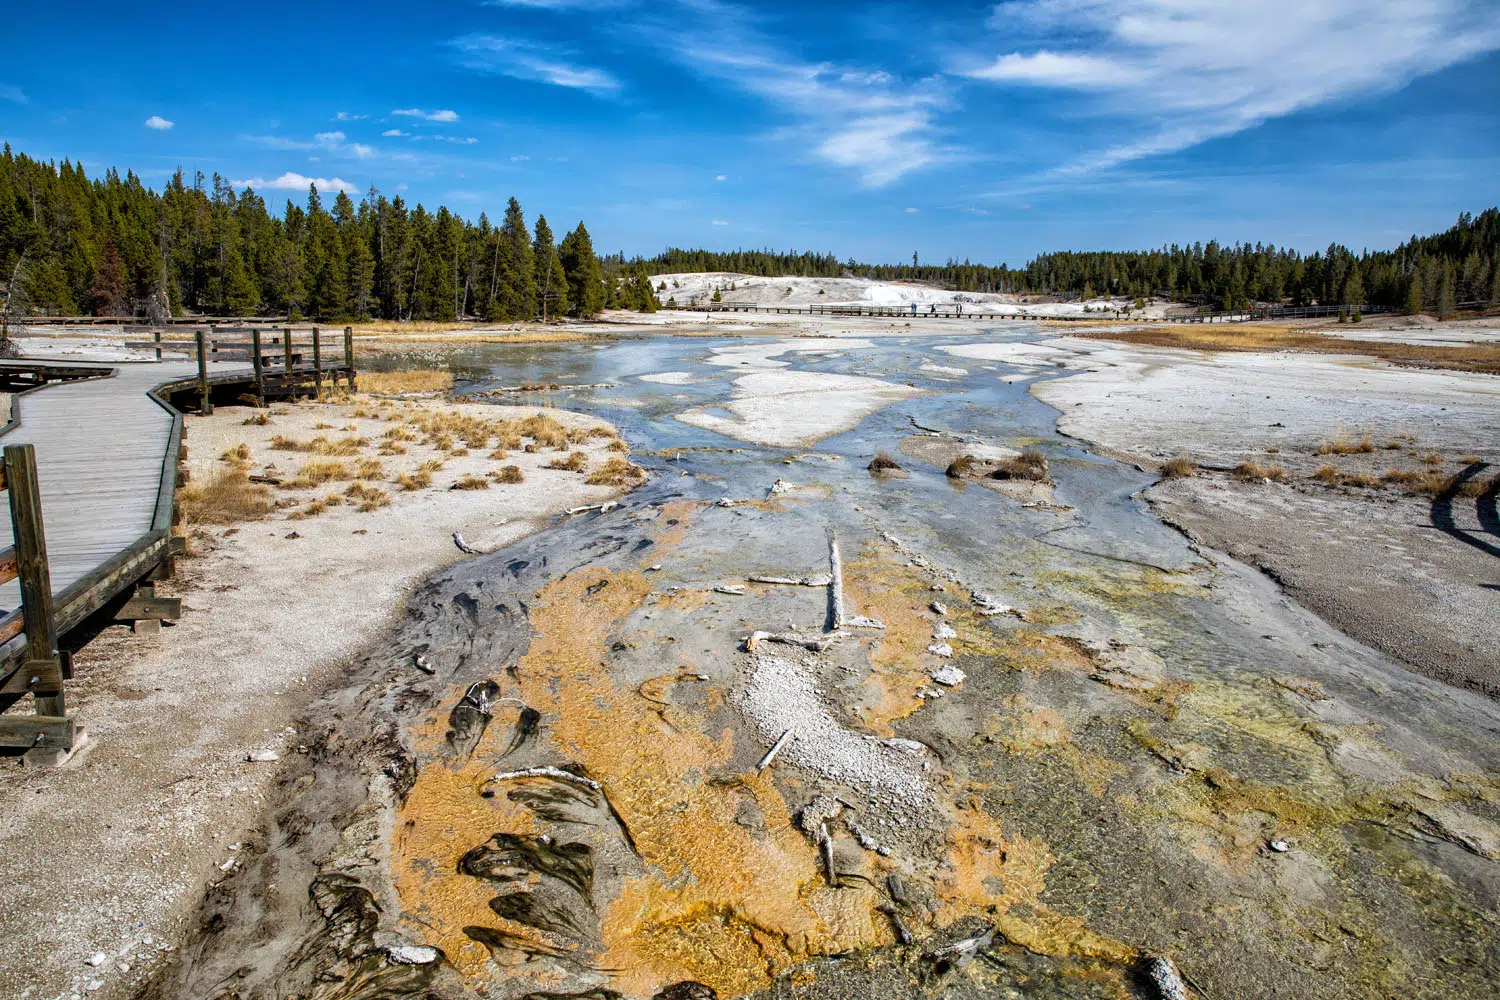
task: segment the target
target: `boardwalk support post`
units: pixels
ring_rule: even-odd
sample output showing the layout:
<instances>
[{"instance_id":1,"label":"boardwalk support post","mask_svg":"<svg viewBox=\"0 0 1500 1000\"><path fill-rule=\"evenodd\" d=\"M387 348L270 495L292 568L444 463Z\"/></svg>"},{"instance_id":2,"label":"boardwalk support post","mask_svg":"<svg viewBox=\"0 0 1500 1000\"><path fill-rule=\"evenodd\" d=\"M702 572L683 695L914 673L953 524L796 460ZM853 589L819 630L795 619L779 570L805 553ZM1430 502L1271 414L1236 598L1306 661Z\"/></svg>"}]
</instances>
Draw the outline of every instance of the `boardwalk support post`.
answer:
<instances>
[{"instance_id":1,"label":"boardwalk support post","mask_svg":"<svg viewBox=\"0 0 1500 1000\"><path fill-rule=\"evenodd\" d=\"M34 696L36 716L0 716L0 745L28 747L39 763L55 763L75 745L75 731L72 721L65 717L62 662L57 649L52 591L48 565L34 448L31 444L5 446L3 456L6 487L9 493L18 577L21 589L23 625L27 642L26 657L20 672Z\"/></svg>"},{"instance_id":2,"label":"boardwalk support post","mask_svg":"<svg viewBox=\"0 0 1500 1000\"><path fill-rule=\"evenodd\" d=\"M344 330L344 360L347 371L348 386L351 392L356 390L355 378L352 327L346 326Z\"/></svg>"},{"instance_id":3,"label":"boardwalk support post","mask_svg":"<svg viewBox=\"0 0 1500 1000\"><path fill-rule=\"evenodd\" d=\"M313 357L315 392L315 398L322 400L322 376L320 334L319 328L315 326L312 331Z\"/></svg>"},{"instance_id":4,"label":"boardwalk support post","mask_svg":"<svg viewBox=\"0 0 1500 1000\"><path fill-rule=\"evenodd\" d=\"M264 387L264 373L263 373L261 336L259 329L253 329L252 334L252 357L254 377L255 396L259 407L266 407L266 401Z\"/></svg>"},{"instance_id":5,"label":"boardwalk support post","mask_svg":"<svg viewBox=\"0 0 1500 1000\"><path fill-rule=\"evenodd\" d=\"M211 415L213 411L208 378L206 334L201 330L197 330L195 334L198 358L198 386L200 397L200 412L205 415Z\"/></svg>"},{"instance_id":6,"label":"boardwalk support post","mask_svg":"<svg viewBox=\"0 0 1500 1000\"><path fill-rule=\"evenodd\" d=\"M290 327L285 327L282 334L283 343L284 370L283 370L285 386L295 400L296 397L296 388L291 376L293 368L292 332Z\"/></svg>"}]
</instances>

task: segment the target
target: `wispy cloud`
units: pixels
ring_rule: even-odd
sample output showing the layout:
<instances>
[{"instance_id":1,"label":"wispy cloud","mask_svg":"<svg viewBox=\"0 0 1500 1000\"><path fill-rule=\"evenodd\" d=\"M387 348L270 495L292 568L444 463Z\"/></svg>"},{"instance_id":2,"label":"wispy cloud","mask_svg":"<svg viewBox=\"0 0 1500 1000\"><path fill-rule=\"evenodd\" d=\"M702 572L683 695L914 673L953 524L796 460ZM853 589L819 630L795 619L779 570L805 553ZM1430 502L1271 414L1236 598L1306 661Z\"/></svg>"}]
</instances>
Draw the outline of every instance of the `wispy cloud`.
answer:
<instances>
[{"instance_id":1,"label":"wispy cloud","mask_svg":"<svg viewBox=\"0 0 1500 1000\"><path fill-rule=\"evenodd\" d=\"M354 121L363 120L369 117L367 114L355 114L343 111L339 111L336 115L336 120L341 121Z\"/></svg>"},{"instance_id":2,"label":"wispy cloud","mask_svg":"<svg viewBox=\"0 0 1500 1000\"><path fill-rule=\"evenodd\" d=\"M320 151L356 159L371 159L378 155L374 148L365 144L347 141L346 135L341 131L317 132L311 140L303 140L282 136L250 136L251 140L274 149L298 151Z\"/></svg>"},{"instance_id":3,"label":"wispy cloud","mask_svg":"<svg viewBox=\"0 0 1500 1000\"><path fill-rule=\"evenodd\" d=\"M144 121L144 126L150 129L162 131L169 130L174 127L175 122L166 119L159 115L154 115Z\"/></svg>"},{"instance_id":4,"label":"wispy cloud","mask_svg":"<svg viewBox=\"0 0 1500 1000\"><path fill-rule=\"evenodd\" d=\"M730 222L726 220L720 220L716 219L711 221L711 225L718 227L725 227L730 225Z\"/></svg>"},{"instance_id":5,"label":"wispy cloud","mask_svg":"<svg viewBox=\"0 0 1500 1000\"><path fill-rule=\"evenodd\" d=\"M19 87L8 85L0 84L0 100L21 104L25 104L29 103L29 99Z\"/></svg>"},{"instance_id":6,"label":"wispy cloud","mask_svg":"<svg viewBox=\"0 0 1500 1000\"><path fill-rule=\"evenodd\" d=\"M329 178L311 177L289 171L273 179L253 178L231 180L231 185L237 188L251 187L260 190L306 191L311 185L316 185L320 191L332 191L339 190L354 193L359 190L356 186L338 177Z\"/></svg>"},{"instance_id":7,"label":"wispy cloud","mask_svg":"<svg viewBox=\"0 0 1500 1000\"><path fill-rule=\"evenodd\" d=\"M403 137L410 136L411 133L395 128L385 130L380 134L384 137Z\"/></svg>"},{"instance_id":8,"label":"wispy cloud","mask_svg":"<svg viewBox=\"0 0 1500 1000\"><path fill-rule=\"evenodd\" d=\"M712 0L693 0L699 11L686 28L679 24L659 26L645 33L662 51L688 69L729 83L762 98L794 119L796 125L787 131L787 137L809 144L816 157L856 172L867 187L883 187L907 174L955 157L954 150L943 147L936 119L940 110L950 106L948 87L939 77L905 80L883 70L803 61L786 53L757 27L747 10ZM698 29L698 22L713 26Z\"/></svg>"},{"instance_id":9,"label":"wispy cloud","mask_svg":"<svg viewBox=\"0 0 1500 1000\"><path fill-rule=\"evenodd\" d=\"M1087 172L1154 155L1175 152L1296 111L1347 98L1398 89L1415 78L1500 47L1500 6L1489 0L1308 0L1298 3L1273 0L1014 0L996 6L989 24L1010 51L959 68L969 77L1004 85L1048 88L1085 95L1097 113L1130 122L1144 135L1088 153L1062 168L1069 173Z\"/></svg>"},{"instance_id":10,"label":"wispy cloud","mask_svg":"<svg viewBox=\"0 0 1500 1000\"><path fill-rule=\"evenodd\" d=\"M555 10L576 9L601 9L628 6L633 0L483 0L480 6L493 7L514 7Z\"/></svg>"},{"instance_id":11,"label":"wispy cloud","mask_svg":"<svg viewBox=\"0 0 1500 1000\"><path fill-rule=\"evenodd\" d=\"M450 40L448 44L455 51L458 62L466 68L480 72L546 83L566 88L583 90L600 96L616 93L621 84L603 69L575 64L568 59L568 54L552 47L483 33L473 33Z\"/></svg>"},{"instance_id":12,"label":"wispy cloud","mask_svg":"<svg viewBox=\"0 0 1500 1000\"><path fill-rule=\"evenodd\" d=\"M408 108L406 109L395 109L390 113L394 116L420 118L428 121L448 123L460 121L460 117L455 111L447 109L428 112L418 108Z\"/></svg>"}]
</instances>

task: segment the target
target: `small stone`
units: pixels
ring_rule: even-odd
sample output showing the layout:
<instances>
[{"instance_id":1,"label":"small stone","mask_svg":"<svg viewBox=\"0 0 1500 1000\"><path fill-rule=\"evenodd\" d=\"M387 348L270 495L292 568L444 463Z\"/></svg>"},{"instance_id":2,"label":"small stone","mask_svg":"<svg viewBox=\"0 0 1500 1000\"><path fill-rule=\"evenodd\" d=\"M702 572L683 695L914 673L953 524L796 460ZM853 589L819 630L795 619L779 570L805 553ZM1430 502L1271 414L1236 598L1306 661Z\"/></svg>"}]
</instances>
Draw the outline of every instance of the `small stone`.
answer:
<instances>
[{"instance_id":1,"label":"small stone","mask_svg":"<svg viewBox=\"0 0 1500 1000\"><path fill-rule=\"evenodd\" d=\"M966 681L966 675L961 669L949 664L932 674L932 680L936 683L948 687L953 687Z\"/></svg>"},{"instance_id":2,"label":"small stone","mask_svg":"<svg viewBox=\"0 0 1500 1000\"><path fill-rule=\"evenodd\" d=\"M107 954L103 952L95 952L85 960L85 964L95 968L108 960Z\"/></svg>"},{"instance_id":3,"label":"small stone","mask_svg":"<svg viewBox=\"0 0 1500 1000\"><path fill-rule=\"evenodd\" d=\"M948 612L946 605L939 601L933 601L930 605L931 610L937 614L945 616Z\"/></svg>"},{"instance_id":4,"label":"small stone","mask_svg":"<svg viewBox=\"0 0 1500 1000\"><path fill-rule=\"evenodd\" d=\"M279 760L279 755L274 751L266 750L254 751L247 754L246 759L249 762L274 762Z\"/></svg>"},{"instance_id":5,"label":"small stone","mask_svg":"<svg viewBox=\"0 0 1500 1000\"><path fill-rule=\"evenodd\" d=\"M1278 853L1285 853L1290 849L1290 845L1285 840L1270 840L1269 845L1270 849Z\"/></svg>"},{"instance_id":6,"label":"small stone","mask_svg":"<svg viewBox=\"0 0 1500 1000\"><path fill-rule=\"evenodd\" d=\"M91 993L100 989L104 986L104 980L90 980L85 985L85 989Z\"/></svg>"},{"instance_id":7,"label":"small stone","mask_svg":"<svg viewBox=\"0 0 1500 1000\"><path fill-rule=\"evenodd\" d=\"M940 622L935 629L933 633L933 639L944 640L956 638L958 632L945 622Z\"/></svg>"},{"instance_id":8,"label":"small stone","mask_svg":"<svg viewBox=\"0 0 1500 1000\"><path fill-rule=\"evenodd\" d=\"M932 644L927 647L927 652L945 658L953 656L952 646L945 642Z\"/></svg>"}]
</instances>

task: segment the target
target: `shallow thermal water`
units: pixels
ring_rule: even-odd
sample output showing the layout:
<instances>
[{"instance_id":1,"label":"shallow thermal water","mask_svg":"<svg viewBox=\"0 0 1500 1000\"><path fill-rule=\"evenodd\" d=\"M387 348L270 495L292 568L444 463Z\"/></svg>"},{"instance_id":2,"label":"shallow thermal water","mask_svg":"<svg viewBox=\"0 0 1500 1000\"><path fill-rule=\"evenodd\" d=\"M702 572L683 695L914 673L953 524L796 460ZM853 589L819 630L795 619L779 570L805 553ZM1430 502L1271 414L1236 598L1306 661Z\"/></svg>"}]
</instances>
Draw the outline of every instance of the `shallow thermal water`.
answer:
<instances>
[{"instance_id":1,"label":"shallow thermal water","mask_svg":"<svg viewBox=\"0 0 1500 1000\"><path fill-rule=\"evenodd\" d=\"M540 397L612 420L654 479L612 511L584 514L448 574L394 640L441 655L444 621L462 638L465 677L409 735L419 769L391 833L391 874L408 938L440 948L459 975L499 996L608 990L639 997L690 979L729 997L795 985L802 995L1143 996L1142 957L1167 954L1206 996L1497 996L1497 899L1500 895L1500 712L1492 702L1413 676L1286 601L1266 579L1214 553L1198 553L1134 497L1152 478L1055 434L1055 412L1026 394L1033 371L942 353L941 345L1035 337L1020 324L969 337L895 336L795 352L797 341L660 337L603 344L462 347L444 355L472 391L537 382L595 386ZM756 445L678 419L691 411L733 414L737 378L762 370L861 376L918 390L800 448ZM1027 500L943 473L961 443L1044 451L1057 487L1051 500ZM757 584L749 576L808 577L830 572L830 530L838 542L848 617L878 618L885 629L851 627L828 649L742 641L755 630L819 636L832 612L828 587ZM484 657L482 636L517 624L486 618L485 606L524 609L522 652ZM994 930L972 965L930 954L942 943ZM803 425L822 403L816 392L756 404L758 421L794 406ZM875 477L865 466L879 449L898 459L902 473ZM476 676L485 678L483 726L472 726ZM781 732L791 736L774 764L756 767ZM964 673L956 687L933 683L945 665Z\"/></svg>"}]
</instances>

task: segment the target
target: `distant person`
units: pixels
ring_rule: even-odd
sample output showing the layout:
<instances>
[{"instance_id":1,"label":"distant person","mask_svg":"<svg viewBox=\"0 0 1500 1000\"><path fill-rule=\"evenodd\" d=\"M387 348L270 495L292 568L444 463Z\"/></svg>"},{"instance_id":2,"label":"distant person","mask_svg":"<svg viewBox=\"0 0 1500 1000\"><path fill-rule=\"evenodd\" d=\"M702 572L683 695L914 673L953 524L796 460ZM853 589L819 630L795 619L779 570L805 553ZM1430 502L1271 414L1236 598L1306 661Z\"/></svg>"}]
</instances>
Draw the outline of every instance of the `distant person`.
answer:
<instances>
[{"instance_id":1,"label":"distant person","mask_svg":"<svg viewBox=\"0 0 1500 1000\"><path fill-rule=\"evenodd\" d=\"M936 313L936 305L931 303L930 308L930 314L935 315Z\"/></svg>"},{"instance_id":2,"label":"distant person","mask_svg":"<svg viewBox=\"0 0 1500 1000\"><path fill-rule=\"evenodd\" d=\"M911 312L914 317L917 313L917 305L914 301L911 305Z\"/></svg>"}]
</instances>

